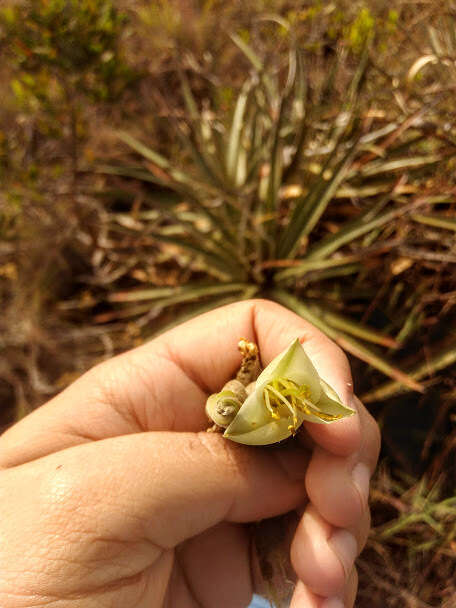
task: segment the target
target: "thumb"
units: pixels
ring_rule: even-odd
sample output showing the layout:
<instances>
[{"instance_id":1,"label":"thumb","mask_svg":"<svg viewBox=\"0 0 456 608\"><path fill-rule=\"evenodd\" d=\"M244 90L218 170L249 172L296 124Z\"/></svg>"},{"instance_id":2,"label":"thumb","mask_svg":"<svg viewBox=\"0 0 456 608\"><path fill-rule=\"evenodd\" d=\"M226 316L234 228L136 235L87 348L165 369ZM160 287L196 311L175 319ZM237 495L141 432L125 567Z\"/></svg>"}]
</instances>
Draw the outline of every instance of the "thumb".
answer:
<instances>
[{"instance_id":1,"label":"thumb","mask_svg":"<svg viewBox=\"0 0 456 608\"><path fill-rule=\"evenodd\" d=\"M16 468L30 473L35 483L40 476L40 495L56 502L61 519L63 508L76 528L88 520L97 524L91 527L99 537L127 540L147 539L158 547L170 548L222 521L247 522L274 516L295 508L305 500L304 478L308 459L307 452L301 447L252 448L235 444L214 433L188 433L154 432L122 436L76 446L47 456ZM53 512L53 505L46 505L46 510Z\"/></svg>"}]
</instances>

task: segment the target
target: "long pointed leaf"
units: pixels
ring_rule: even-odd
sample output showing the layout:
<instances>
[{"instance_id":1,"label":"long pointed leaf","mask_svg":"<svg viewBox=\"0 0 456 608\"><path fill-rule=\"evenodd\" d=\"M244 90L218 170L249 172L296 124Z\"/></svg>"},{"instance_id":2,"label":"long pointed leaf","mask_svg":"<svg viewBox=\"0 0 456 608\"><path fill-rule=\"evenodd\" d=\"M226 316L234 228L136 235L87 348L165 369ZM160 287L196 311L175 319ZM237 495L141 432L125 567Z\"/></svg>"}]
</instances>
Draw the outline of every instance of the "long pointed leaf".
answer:
<instances>
[{"instance_id":1,"label":"long pointed leaf","mask_svg":"<svg viewBox=\"0 0 456 608\"><path fill-rule=\"evenodd\" d=\"M208 180L211 184L217 188L223 189L225 187L222 181L218 171L213 161L206 151L207 149L204 144L200 145L192 125L188 125L189 133L188 135L178 128L177 132L180 139L184 146L189 150L194 162L195 166L198 167L202 175L202 179Z\"/></svg>"},{"instance_id":2,"label":"long pointed leaf","mask_svg":"<svg viewBox=\"0 0 456 608\"><path fill-rule=\"evenodd\" d=\"M270 167L265 209L266 213L276 213L278 208L279 201L278 196L280 186L283 181L283 145L281 133L296 81L297 73L297 66L298 62L296 49L292 49L290 52L288 77L283 95L281 96L273 131L272 143L269 166ZM275 222L269 222L269 233L274 233Z\"/></svg>"},{"instance_id":3,"label":"long pointed leaf","mask_svg":"<svg viewBox=\"0 0 456 608\"><path fill-rule=\"evenodd\" d=\"M447 217L440 215L435 215L430 214L426 215L417 214L413 214L410 218L418 223L440 228L456 231L456 219Z\"/></svg>"},{"instance_id":4,"label":"long pointed leaf","mask_svg":"<svg viewBox=\"0 0 456 608\"><path fill-rule=\"evenodd\" d=\"M206 185L196 180L182 171L174 167L169 160L147 146L126 132L118 132L117 135L122 141L145 158L164 171L176 182L188 186L200 186L203 190L207 190Z\"/></svg>"},{"instance_id":5,"label":"long pointed leaf","mask_svg":"<svg viewBox=\"0 0 456 608\"><path fill-rule=\"evenodd\" d=\"M197 104L192 92L188 79L184 71L180 69L179 74L181 84L181 88L184 100L189 114L192 121L196 121L200 118Z\"/></svg>"},{"instance_id":6,"label":"long pointed leaf","mask_svg":"<svg viewBox=\"0 0 456 608\"><path fill-rule=\"evenodd\" d=\"M332 311L328 310L321 306L312 304L309 308L311 312L315 312L322 320L336 329L369 342L396 349L399 345L395 339L371 328L361 323L355 321L345 316Z\"/></svg>"},{"instance_id":7,"label":"long pointed leaf","mask_svg":"<svg viewBox=\"0 0 456 608\"><path fill-rule=\"evenodd\" d=\"M390 160L376 160L370 162L363 167L349 172L347 176L348 179L355 176L370 177L395 171L411 169L423 167L442 161L442 156L438 155L430 155L428 156L423 156L406 158L402 158Z\"/></svg>"},{"instance_id":8,"label":"long pointed leaf","mask_svg":"<svg viewBox=\"0 0 456 608\"><path fill-rule=\"evenodd\" d=\"M148 313L151 309L151 304L137 304L126 307L100 313L93 316L93 321L98 324L104 324L126 319L131 319Z\"/></svg>"},{"instance_id":9,"label":"long pointed leaf","mask_svg":"<svg viewBox=\"0 0 456 608\"><path fill-rule=\"evenodd\" d=\"M250 286L246 284L219 284L217 285L207 286L201 287L193 286L187 290L165 299L158 302L159 305L165 307L197 300L201 298L206 297L225 294L235 292L243 292Z\"/></svg>"},{"instance_id":10,"label":"long pointed leaf","mask_svg":"<svg viewBox=\"0 0 456 608\"><path fill-rule=\"evenodd\" d=\"M383 198L375 208L369 209L358 218L349 222L336 233L325 237L310 249L305 260L315 260L325 258L346 244L367 233L388 223L395 218L414 210L422 205L441 202L441 197L424 197L404 206L389 210L377 215L379 209L392 198L394 197L394 193Z\"/></svg>"},{"instance_id":11,"label":"long pointed leaf","mask_svg":"<svg viewBox=\"0 0 456 608\"><path fill-rule=\"evenodd\" d=\"M244 115L246 110L251 83L247 82L243 87L237 99L233 116L228 143L226 162L227 175L235 182L236 173L242 129L244 120Z\"/></svg>"},{"instance_id":12,"label":"long pointed leaf","mask_svg":"<svg viewBox=\"0 0 456 608\"><path fill-rule=\"evenodd\" d=\"M153 233L152 237L158 241L167 242L176 245L181 248L195 253L205 261L205 269L209 272L216 269L220 272L216 273L221 274L226 278L235 278L242 277L244 273L242 268L237 263L231 259L222 257L218 254L208 250L204 247L177 237L170 236L159 233Z\"/></svg>"},{"instance_id":13,"label":"long pointed leaf","mask_svg":"<svg viewBox=\"0 0 456 608\"><path fill-rule=\"evenodd\" d=\"M337 277L347 276L359 273L362 267L361 263L354 263L352 264L348 264L341 266L326 269L312 272L306 279L307 284L310 284L314 282L330 279Z\"/></svg>"},{"instance_id":14,"label":"long pointed leaf","mask_svg":"<svg viewBox=\"0 0 456 608\"><path fill-rule=\"evenodd\" d=\"M261 59L253 50L238 34L233 33L229 36L233 41L249 60L257 71L260 72L263 70L264 65Z\"/></svg>"},{"instance_id":15,"label":"long pointed leaf","mask_svg":"<svg viewBox=\"0 0 456 608\"><path fill-rule=\"evenodd\" d=\"M452 365L456 362L456 347L454 343L429 359L426 360L408 371L408 376L416 380L420 380ZM393 382L388 382L363 395L363 401L368 402L378 401L386 399L409 390L409 388L395 381Z\"/></svg>"},{"instance_id":16,"label":"long pointed leaf","mask_svg":"<svg viewBox=\"0 0 456 608\"><path fill-rule=\"evenodd\" d=\"M113 302L135 302L143 300L155 300L174 295L177 292L182 291L183 287L155 287L147 289L122 291L110 293L107 298L108 301Z\"/></svg>"},{"instance_id":17,"label":"long pointed leaf","mask_svg":"<svg viewBox=\"0 0 456 608\"><path fill-rule=\"evenodd\" d=\"M172 187L176 194L180 194L182 199L185 198L201 212L211 224L214 228L221 231L229 243L236 240L236 230L228 223L223 221L219 215L197 198L192 191L175 184ZM148 171L143 169L139 170L122 167L116 167L102 166L97 169L98 172L128 177L169 187L169 183L161 181ZM151 199L151 204L162 208L167 210L169 214L174 212L168 207L164 207L165 203L161 204L158 199L153 199L150 194L145 200ZM167 195L171 202L177 202L172 198L172 194Z\"/></svg>"},{"instance_id":18,"label":"long pointed leaf","mask_svg":"<svg viewBox=\"0 0 456 608\"><path fill-rule=\"evenodd\" d=\"M294 109L298 115L298 122L295 126L296 137L295 138L295 150L288 165L284 169L282 178L284 183L292 176L298 167L301 160L307 133L308 132L306 119L308 102L309 88L305 76L302 54L297 54L296 92L293 102Z\"/></svg>"},{"instance_id":19,"label":"long pointed leaf","mask_svg":"<svg viewBox=\"0 0 456 608\"><path fill-rule=\"evenodd\" d=\"M304 200L298 200L294 211L288 225L283 234L279 246L279 257L285 258L292 255L296 250L302 237L308 235L316 224L328 205L331 199L343 181L357 151L357 142L350 146L348 151L333 171L330 179L326 180L324 176L325 171L322 171L318 182L314 186Z\"/></svg>"},{"instance_id":20,"label":"long pointed leaf","mask_svg":"<svg viewBox=\"0 0 456 608\"><path fill-rule=\"evenodd\" d=\"M348 223L336 233L326 237L310 249L306 259L311 260L318 260L323 259L342 247L342 246L371 231L388 223L395 218L404 213L404 209L400 208L394 210L385 212L376 218L365 222L366 216L364 215L358 219Z\"/></svg>"},{"instance_id":21,"label":"long pointed leaf","mask_svg":"<svg viewBox=\"0 0 456 608\"><path fill-rule=\"evenodd\" d=\"M129 134L124 132L118 132L118 137L130 147L161 169L173 179L176 184L186 188L186 193L194 197L196 192L200 191L209 195L223 197L233 207L238 208L239 204L236 197L224 190L197 179L181 170L174 167L170 161L147 146Z\"/></svg>"},{"instance_id":22,"label":"long pointed leaf","mask_svg":"<svg viewBox=\"0 0 456 608\"><path fill-rule=\"evenodd\" d=\"M249 60L256 71L260 76L261 80L271 99L277 96L277 92L274 81L269 76L262 60L255 52L250 45L245 42L241 37L234 33L230 35L232 40Z\"/></svg>"},{"instance_id":23,"label":"long pointed leaf","mask_svg":"<svg viewBox=\"0 0 456 608\"><path fill-rule=\"evenodd\" d=\"M158 287L148 289L132 290L121 292L114 292L108 296L108 301L115 302L157 301L160 306L171 305L203 297L224 294L232 292L241 292L250 286L246 284L240 283L231 283L227 284L218 284L182 286L163 288Z\"/></svg>"},{"instance_id":24,"label":"long pointed leaf","mask_svg":"<svg viewBox=\"0 0 456 608\"><path fill-rule=\"evenodd\" d=\"M234 302L247 299L254 297L257 292L257 286L247 286L243 292L225 297L215 299L207 303L194 305L188 310L187 308L175 316L172 322L160 327L157 331L152 334L149 338L159 335L197 316Z\"/></svg>"},{"instance_id":25,"label":"long pointed leaf","mask_svg":"<svg viewBox=\"0 0 456 608\"><path fill-rule=\"evenodd\" d=\"M178 196L172 190L168 190L155 196L149 193L144 198L144 202L161 211L148 211L138 214L138 219L149 221L165 217L170 219L176 226L180 226L197 240L211 245L213 251L229 259L236 258L241 266L246 266L246 261L241 257L235 235L227 230L226 225L220 218L215 216L201 203L197 199L191 201L205 217L214 228L209 233L201 231L196 227L195 222L189 219L190 213L184 213L173 208L172 204L183 201L182 196ZM113 195L120 196L125 200L133 202L135 194L124 190L116 190ZM132 217L128 214L115 214L131 223ZM217 237L218 229L223 234L223 240ZM199 215L195 214L195 220L199 219ZM110 193L103 192L99 195L105 195Z\"/></svg>"},{"instance_id":26,"label":"long pointed leaf","mask_svg":"<svg viewBox=\"0 0 456 608\"><path fill-rule=\"evenodd\" d=\"M337 267L358 262L362 259L360 255L348 255L339 258L307 260L307 258L299 264L276 273L274 277L275 283L279 282L291 280L301 277L307 273L314 271L337 268Z\"/></svg>"},{"instance_id":27,"label":"long pointed leaf","mask_svg":"<svg viewBox=\"0 0 456 608\"><path fill-rule=\"evenodd\" d=\"M232 239L231 235L222 232L224 238L220 238L217 227L222 227L221 222L209 232L202 231L196 226L194 221L187 219L184 213L170 209L166 204L160 205L159 203L155 203L162 211L162 215L169 218L173 222L176 229L182 229L184 236L190 235L194 238L196 243L200 243L207 250L228 261L230 265L235 259L240 267L244 267L247 271L248 265L247 261L240 255L238 248L238 243ZM161 234L165 234L163 227ZM199 219L197 215L195 219Z\"/></svg>"},{"instance_id":28,"label":"long pointed leaf","mask_svg":"<svg viewBox=\"0 0 456 608\"><path fill-rule=\"evenodd\" d=\"M146 169L142 167L116 166L112 165L98 165L94 172L109 175L113 175L135 179L163 186L169 185L169 180L161 179Z\"/></svg>"},{"instance_id":29,"label":"long pointed leaf","mask_svg":"<svg viewBox=\"0 0 456 608\"><path fill-rule=\"evenodd\" d=\"M210 124L198 110L198 107L185 72L181 70L179 73L181 82L181 87L186 107L190 117L190 123L188 127L190 131L190 137L180 132L180 135L186 145L190 150L196 162L214 185L218 186L222 186L222 180L218 166L218 159L211 153L211 149L215 149L216 145L212 138L212 129Z\"/></svg>"},{"instance_id":30,"label":"long pointed leaf","mask_svg":"<svg viewBox=\"0 0 456 608\"><path fill-rule=\"evenodd\" d=\"M417 332L422 325L422 322L425 316L422 305L421 301L418 301L407 316L405 320L396 337L396 341L400 344L405 343L410 336Z\"/></svg>"},{"instance_id":31,"label":"long pointed leaf","mask_svg":"<svg viewBox=\"0 0 456 608\"><path fill-rule=\"evenodd\" d=\"M411 389L422 392L424 387L399 369L395 367L357 340L337 330L323 321L320 317L312 312L307 305L290 294L282 290L273 290L271 293L273 299L286 306L310 322L322 331L342 347L353 355L369 364L383 373Z\"/></svg>"},{"instance_id":32,"label":"long pointed leaf","mask_svg":"<svg viewBox=\"0 0 456 608\"><path fill-rule=\"evenodd\" d=\"M274 128L272 143L269 166L269 171L267 193L265 204L265 209L266 213L276 213L278 204L278 194L282 179L282 156L283 152L280 137L280 132L283 122L285 111L286 99L282 99L280 103L278 114Z\"/></svg>"},{"instance_id":33,"label":"long pointed leaf","mask_svg":"<svg viewBox=\"0 0 456 608\"><path fill-rule=\"evenodd\" d=\"M117 133L118 138L120 139L130 147L147 159L162 169L167 171L171 168L171 164L167 159L144 144L138 140L128 133L121 131Z\"/></svg>"}]
</instances>

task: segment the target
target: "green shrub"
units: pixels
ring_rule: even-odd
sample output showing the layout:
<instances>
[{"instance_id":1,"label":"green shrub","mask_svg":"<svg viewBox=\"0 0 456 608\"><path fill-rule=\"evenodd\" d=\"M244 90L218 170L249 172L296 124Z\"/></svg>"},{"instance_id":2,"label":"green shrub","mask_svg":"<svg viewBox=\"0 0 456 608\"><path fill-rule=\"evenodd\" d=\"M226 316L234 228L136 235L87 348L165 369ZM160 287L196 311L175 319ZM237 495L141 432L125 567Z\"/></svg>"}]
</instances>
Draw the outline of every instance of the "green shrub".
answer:
<instances>
[{"instance_id":1,"label":"green shrub","mask_svg":"<svg viewBox=\"0 0 456 608\"><path fill-rule=\"evenodd\" d=\"M30 0L25 4L5 8L0 12L1 41L9 50L10 59L18 72L12 86L20 101L24 101L26 95L42 104L48 103L57 95L69 96L83 93L97 100L113 98L128 82L131 74L119 50L119 38L127 17L115 8L110 0Z\"/></svg>"}]
</instances>

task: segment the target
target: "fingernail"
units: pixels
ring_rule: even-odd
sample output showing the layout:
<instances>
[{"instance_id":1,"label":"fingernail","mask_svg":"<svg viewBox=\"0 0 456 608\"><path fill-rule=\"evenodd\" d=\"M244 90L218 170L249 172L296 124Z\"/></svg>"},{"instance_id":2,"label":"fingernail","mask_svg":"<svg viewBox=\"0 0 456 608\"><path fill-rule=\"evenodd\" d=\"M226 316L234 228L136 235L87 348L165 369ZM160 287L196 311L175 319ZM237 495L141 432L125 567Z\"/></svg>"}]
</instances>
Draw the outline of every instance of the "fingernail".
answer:
<instances>
[{"instance_id":1,"label":"fingernail","mask_svg":"<svg viewBox=\"0 0 456 608\"><path fill-rule=\"evenodd\" d=\"M357 489L361 497L364 507L367 507L369 495L370 472L367 466L363 463L359 463L352 469L352 476L353 482Z\"/></svg>"},{"instance_id":2,"label":"fingernail","mask_svg":"<svg viewBox=\"0 0 456 608\"><path fill-rule=\"evenodd\" d=\"M342 599L338 597L331 597L333 598L328 598L322 602L321 607L319 608L344 608L344 603Z\"/></svg>"},{"instance_id":3,"label":"fingernail","mask_svg":"<svg viewBox=\"0 0 456 608\"><path fill-rule=\"evenodd\" d=\"M342 564L346 578L347 578L352 569L353 565L358 553L358 547L356 539L351 533L344 529L337 529L332 535L329 540L329 544Z\"/></svg>"}]
</instances>

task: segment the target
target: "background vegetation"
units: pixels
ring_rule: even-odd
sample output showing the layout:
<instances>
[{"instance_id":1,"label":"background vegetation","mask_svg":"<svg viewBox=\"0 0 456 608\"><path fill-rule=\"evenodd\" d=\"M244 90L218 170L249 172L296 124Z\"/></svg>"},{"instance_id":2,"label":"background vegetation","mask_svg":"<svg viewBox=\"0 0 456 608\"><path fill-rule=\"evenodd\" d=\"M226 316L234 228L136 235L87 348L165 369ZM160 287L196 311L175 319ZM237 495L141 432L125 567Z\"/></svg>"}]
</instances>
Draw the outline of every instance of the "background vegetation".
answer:
<instances>
[{"instance_id":1,"label":"background vegetation","mask_svg":"<svg viewBox=\"0 0 456 608\"><path fill-rule=\"evenodd\" d=\"M372 488L373 530L360 564L359 606L454 607L456 563L456 428L456 333L455 326L456 280L456 130L454 102L456 83L456 5L449 0L336 1L256 0L251 3L186 0L164 2L92 0L8 0L0 11L0 183L0 292L2 300L0 376L1 424L6 426L49 398L96 362L144 341L170 324L229 301L259 295L279 301L319 326L350 354L357 389L381 424L384 442L381 463Z\"/></svg>"}]
</instances>

